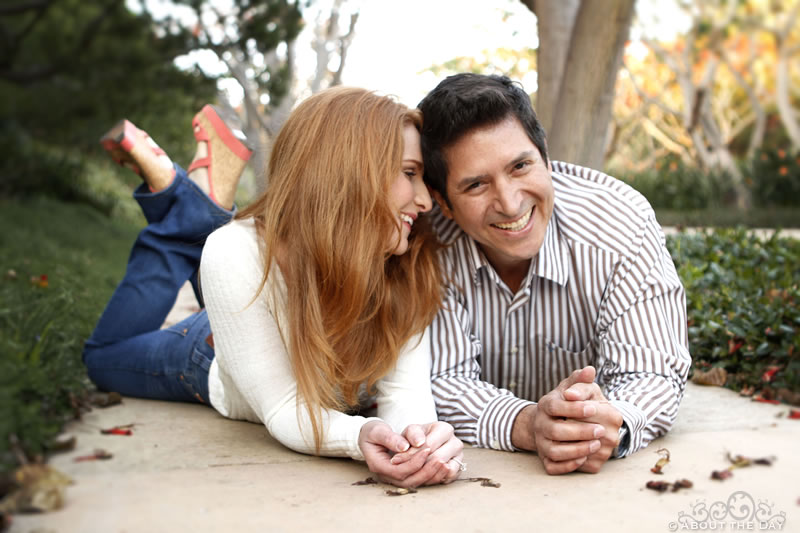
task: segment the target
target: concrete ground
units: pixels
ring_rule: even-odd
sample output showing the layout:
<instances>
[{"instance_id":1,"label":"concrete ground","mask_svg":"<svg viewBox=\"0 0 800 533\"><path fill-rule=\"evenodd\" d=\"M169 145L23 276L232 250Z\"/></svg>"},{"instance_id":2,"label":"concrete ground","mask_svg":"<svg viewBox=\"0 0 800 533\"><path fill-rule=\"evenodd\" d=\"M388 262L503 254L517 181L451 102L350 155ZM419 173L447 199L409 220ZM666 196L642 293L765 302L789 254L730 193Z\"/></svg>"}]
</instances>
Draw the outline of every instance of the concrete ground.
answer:
<instances>
[{"instance_id":1,"label":"concrete ground","mask_svg":"<svg viewBox=\"0 0 800 533\"><path fill-rule=\"evenodd\" d=\"M467 481L421 489L416 494L388 497L384 485L353 486L370 475L364 464L355 461L305 456L281 447L260 425L228 420L204 406L124 398L122 405L92 411L66 429L78 438L75 451L52 457L50 464L73 478L76 483L67 489L65 508L49 514L15 516L11 533L125 532L400 531L407 532L584 531L776 530L778 522L765 523L768 517L784 515L783 531L800 531L800 420L787 419L788 407L756 403L724 389L689 384L674 431L627 459L610 461L598 475L576 474L548 477L535 455L469 448L464 451L468 469L462 477L487 477L502 485L498 489ZM727 467L726 452L754 457L775 456L774 465L736 469L727 481L710 480L710 472ZM683 478L693 481L694 487L676 492L657 493L644 487L649 480L673 481ZM660 447L668 448L672 456L661 477L650 472ZM97 448L108 450L114 457L107 461L77 462L73 459ZM132 436L101 435L99 428L135 423ZM766 513L751 517L757 505L766 505ZM716 519L709 519L706 509L717 509Z\"/></svg>"}]
</instances>

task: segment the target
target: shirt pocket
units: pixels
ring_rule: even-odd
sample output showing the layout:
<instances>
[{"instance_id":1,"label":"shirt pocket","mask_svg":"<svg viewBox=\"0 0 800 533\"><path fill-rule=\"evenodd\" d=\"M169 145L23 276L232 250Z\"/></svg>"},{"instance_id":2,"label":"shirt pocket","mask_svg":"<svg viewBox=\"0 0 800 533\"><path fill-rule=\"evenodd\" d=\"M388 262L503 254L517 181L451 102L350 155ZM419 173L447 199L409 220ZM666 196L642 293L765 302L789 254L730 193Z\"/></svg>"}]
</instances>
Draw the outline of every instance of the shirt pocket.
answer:
<instances>
[{"instance_id":1,"label":"shirt pocket","mask_svg":"<svg viewBox=\"0 0 800 533\"><path fill-rule=\"evenodd\" d=\"M553 390L574 371L591 364L595 358L596 350L591 343L580 351L567 350L556 343L543 337L536 338L537 366L540 369L537 373L536 379L537 385L536 389L537 398L540 398Z\"/></svg>"}]
</instances>

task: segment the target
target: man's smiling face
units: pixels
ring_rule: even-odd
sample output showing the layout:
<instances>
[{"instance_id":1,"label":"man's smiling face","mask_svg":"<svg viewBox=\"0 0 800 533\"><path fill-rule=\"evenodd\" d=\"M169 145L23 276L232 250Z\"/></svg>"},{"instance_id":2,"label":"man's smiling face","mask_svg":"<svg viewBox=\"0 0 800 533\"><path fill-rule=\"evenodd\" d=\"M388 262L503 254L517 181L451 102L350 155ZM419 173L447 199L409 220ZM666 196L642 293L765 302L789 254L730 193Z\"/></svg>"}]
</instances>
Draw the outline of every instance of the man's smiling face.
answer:
<instances>
[{"instance_id":1,"label":"man's smiling face","mask_svg":"<svg viewBox=\"0 0 800 533\"><path fill-rule=\"evenodd\" d=\"M434 194L445 216L454 220L481 248L497 272L504 278L504 272L525 268L540 249L553 208L554 194L550 172L533 142L529 139L519 121L511 116L498 123L473 129L443 151L448 167L446 187L450 207L438 193Z\"/></svg>"}]
</instances>

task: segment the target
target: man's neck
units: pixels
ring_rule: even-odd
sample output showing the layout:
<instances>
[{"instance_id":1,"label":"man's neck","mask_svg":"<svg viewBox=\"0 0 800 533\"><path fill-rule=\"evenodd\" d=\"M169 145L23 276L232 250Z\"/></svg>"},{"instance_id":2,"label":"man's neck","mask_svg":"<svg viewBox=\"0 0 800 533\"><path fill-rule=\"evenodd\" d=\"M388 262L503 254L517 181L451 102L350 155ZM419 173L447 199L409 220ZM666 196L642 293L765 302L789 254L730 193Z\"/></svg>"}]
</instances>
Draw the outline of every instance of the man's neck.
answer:
<instances>
[{"instance_id":1,"label":"man's neck","mask_svg":"<svg viewBox=\"0 0 800 533\"><path fill-rule=\"evenodd\" d=\"M517 293L527 276L532 259L507 263L489 260L489 261L502 281L506 284L513 294Z\"/></svg>"}]
</instances>

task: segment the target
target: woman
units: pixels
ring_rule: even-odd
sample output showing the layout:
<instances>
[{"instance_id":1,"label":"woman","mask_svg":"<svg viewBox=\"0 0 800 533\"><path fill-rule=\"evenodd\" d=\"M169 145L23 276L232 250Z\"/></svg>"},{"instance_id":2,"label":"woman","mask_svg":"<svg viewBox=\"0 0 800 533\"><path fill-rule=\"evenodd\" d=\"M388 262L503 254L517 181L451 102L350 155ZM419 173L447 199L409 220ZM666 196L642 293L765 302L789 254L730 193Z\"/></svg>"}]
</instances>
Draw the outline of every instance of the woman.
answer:
<instances>
[{"instance_id":1,"label":"woman","mask_svg":"<svg viewBox=\"0 0 800 533\"><path fill-rule=\"evenodd\" d=\"M291 115L274 142L269 165L269 185L261 198L233 219L233 191L250 151L209 105L193 120L199 150L188 175L143 133L127 122L108 133L103 141L116 160L139 171L147 183L135 193L149 223L135 243L126 274L86 345L84 357L91 379L101 388L139 397L205 402L227 417L263 423L274 438L296 451L365 460L370 469L388 483L405 486L451 482L463 468L461 444L448 424L436 422L429 382L429 343L425 330L440 302L440 284L432 235L418 216L432 206L422 179L422 159L419 146L420 115L389 99L355 88L334 88L308 98ZM206 309L165 330L158 329L186 279L196 283L198 265ZM378 418L356 415L371 392L376 397Z\"/></svg>"}]
</instances>

